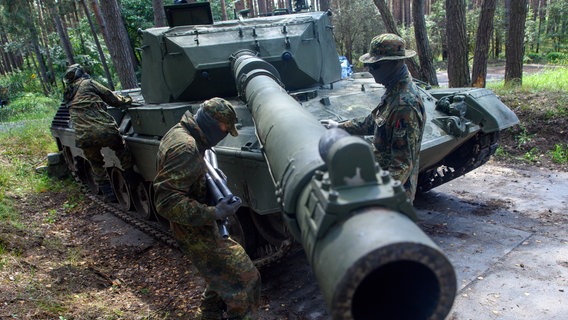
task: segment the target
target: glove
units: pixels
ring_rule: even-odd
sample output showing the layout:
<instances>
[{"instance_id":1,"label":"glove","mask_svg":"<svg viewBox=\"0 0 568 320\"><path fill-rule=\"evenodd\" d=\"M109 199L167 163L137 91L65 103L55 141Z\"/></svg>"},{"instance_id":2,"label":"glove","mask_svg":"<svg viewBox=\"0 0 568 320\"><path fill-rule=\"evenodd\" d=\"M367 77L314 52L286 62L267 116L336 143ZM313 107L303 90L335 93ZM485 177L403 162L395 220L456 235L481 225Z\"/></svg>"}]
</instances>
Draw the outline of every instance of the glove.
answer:
<instances>
[{"instance_id":1,"label":"glove","mask_svg":"<svg viewBox=\"0 0 568 320\"><path fill-rule=\"evenodd\" d=\"M339 124L338 122L330 119L326 119L328 120L320 120L320 123L323 125L328 129L335 128L337 128Z\"/></svg>"},{"instance_id":2,"label":"glove","mask_svg":"<svg viewBox=\"0 0 568 320\"><path fill-rule=\"evenodd\" d=\"M125 104L129 105L132 104L133 100L131 96L125 96L125 100L124 98Z\"/></svg>"},{"instance_id":3,"label":"glove","mask_svg":"<svg viewBox=\"0 0 568 320\"><path fill-rule=\"evenodd\" d=\"M223 220L228 217L235 214L242 204L242 202L240 198L233 196L227 196L220 201L216 206L214 215L216 220Z\"/></svg>"}]
</instances>

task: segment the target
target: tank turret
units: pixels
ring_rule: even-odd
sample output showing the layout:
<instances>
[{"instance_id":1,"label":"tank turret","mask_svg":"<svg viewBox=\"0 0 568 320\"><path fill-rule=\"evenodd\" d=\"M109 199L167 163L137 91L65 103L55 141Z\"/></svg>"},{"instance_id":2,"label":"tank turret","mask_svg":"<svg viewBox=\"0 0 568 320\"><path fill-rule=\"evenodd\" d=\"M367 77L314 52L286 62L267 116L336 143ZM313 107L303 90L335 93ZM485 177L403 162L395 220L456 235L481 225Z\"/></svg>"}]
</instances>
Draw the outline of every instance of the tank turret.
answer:
<instances>
[{"instance_id":1,"label":"tank turret","mask_svg":"<svg viewBox=\"0 0 568 320\"><path fill-rule=\"evenodd\" d=\"M289 91L332 83L340 79L341 71L335 46L328 14L316 13L307 13L302 15L285 15L220 22L212 25L189 25L170 28L157 28L145 30L143 34L144 45L142 49L142 93L147 103L161 103L197 100L215 96L230 97L236 94L234 81L230 73L229 55L244 48L252 50L279 70L281 80Z\"/></svg>"}]
</instances>

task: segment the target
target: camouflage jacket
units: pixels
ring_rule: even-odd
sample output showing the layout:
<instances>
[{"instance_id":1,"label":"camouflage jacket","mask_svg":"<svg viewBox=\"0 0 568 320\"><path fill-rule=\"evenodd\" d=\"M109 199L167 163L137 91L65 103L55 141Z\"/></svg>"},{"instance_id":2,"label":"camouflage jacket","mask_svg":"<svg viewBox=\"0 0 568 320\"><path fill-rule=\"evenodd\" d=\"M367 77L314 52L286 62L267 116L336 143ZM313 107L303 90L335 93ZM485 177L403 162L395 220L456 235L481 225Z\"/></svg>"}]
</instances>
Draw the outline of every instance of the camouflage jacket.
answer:
<instances>
[{"instance_id":1,"label":"camouflage jacket","mask_svg":"<svg viewBox=\"0 0 568 320\"><path fill-rule=\"evenodd\" d=\"M206 138L195 122L191 114L186 112L179 123L170 129L161 140L158 152L158 171L154 180L155 198L155 205L158 213L172 223L187 226L215 226L215 207L206 205L207 197L207 188L205 178L207 170L203 157L207 144Z\"/></svg>"},{"instance_id":2,"label":"camouflage jacket","mask_svg":"<svg viewBox=\"0 0 568 320\"><path fill-rule=\"evenodd\" d=\"M412 201L416 192L419 164L419 155L426 115L423 103L417 88L414 84L410 75L402 79L383 95L380 103L368 116L355 119L342 123L339 127L344 129L352 134L363 135L374 135L374 150L376 159L382 169L388 170L395 179L400 180Z\"/></svg>"},{"instance_id":3,"label":"camouflage jacket","mask_svg":"<svg viewBox=\"0 0 568 320\"><path fill-rule=\"evenodd\" d=\"M109 89L95 81L87 78L79 78L71 83L66 89L65 96L65 102L69 108L71 119L74 125L77 141L79 147L87 147L90 141L97 141L103 139L108 135L116 135L118 131L117 125L114 119L110 114L106 112L108 105L116 107L126 107L131 104L132 98L121 96L114 93Z\"/></svg>"}]
</instances>

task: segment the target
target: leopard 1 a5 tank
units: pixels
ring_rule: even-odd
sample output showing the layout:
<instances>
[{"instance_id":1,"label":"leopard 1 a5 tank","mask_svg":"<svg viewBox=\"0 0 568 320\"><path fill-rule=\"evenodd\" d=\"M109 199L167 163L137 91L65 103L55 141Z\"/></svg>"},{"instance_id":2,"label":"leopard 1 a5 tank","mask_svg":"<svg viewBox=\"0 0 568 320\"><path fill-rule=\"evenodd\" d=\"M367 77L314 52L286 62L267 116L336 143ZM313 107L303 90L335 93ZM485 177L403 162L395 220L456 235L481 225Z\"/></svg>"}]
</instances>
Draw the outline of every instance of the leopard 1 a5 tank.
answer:
<instances>
[{"instance_id":1,"label":"leopard 1 a5 tank","mask_svg":"<svg viewBox=\"0 0 568 320\"><path fill-rule=\"evenodd\" d=\"M158 218L153 209L151 183L156 173L156 154L161 137L187 112L195 113L205 99L222 96L234 105L238 118L238 137L228 136L214 148L219 166L228 178L227 183L232 192L243 200L243 205L230 225L230 232L245 248L257 265L261 265L291 239L301 242L334 319L442 319L449 313L456 291L455 273L449 261L435 244L412 222L414 211L401 186L375 164L368 139L348 136L341 132L327 130L318 123L323 119L345 120L366 115L376 106L385 89L367 73L356 73L346 79L341 79L341 68L333 37L329 12L313 12L216 22L199 18L200 24L192 24L186 13L198 6L190 4L167 7L172 26L144 30L142 52L142 88L126 91L140 106L126 111L110 108L135 161L141 180L133 186L124 179L119 161L110 149L103 149L111 183L121 206L141 218ZM420 156L419 191L425 191L451 180L485 163L497 148L499 132L517 123L518 119L490 90L469 88L432 90L420 88L428 116ZM68 166L93 192L97 192L88 161L74 142L74 129L63 105L52 122L51 131Z\"/></svg>"}]
</instances>

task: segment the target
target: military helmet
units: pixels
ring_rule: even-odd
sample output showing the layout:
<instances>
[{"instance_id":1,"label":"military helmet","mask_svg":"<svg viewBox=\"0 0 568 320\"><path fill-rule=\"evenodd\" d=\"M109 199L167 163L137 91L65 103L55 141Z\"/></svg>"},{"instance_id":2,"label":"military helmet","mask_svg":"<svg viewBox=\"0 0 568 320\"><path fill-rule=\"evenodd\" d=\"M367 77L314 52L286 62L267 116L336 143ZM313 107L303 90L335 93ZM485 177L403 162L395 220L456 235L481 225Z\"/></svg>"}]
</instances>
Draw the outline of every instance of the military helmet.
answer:
<instances>
[{"instance_id":1,"label":"military helmet","mask_svg":"<svg viewBox=\"0 0 568 320\"><path fill-rule=\"evenodd\" d=\"M236 124L238 121L234 108L231 103L226 100L221 98L216 97L211 99L204 101L202 105L203 110L209 114L213 118L218 121L226 124L228 128L229 132L232 136L239 136L236 128Z\"/></svg>"},{"instance_id":2,"label":"military helmet","mask_svg":"<svg viewBox=\"0 0 568 320\"><path fill-rule=\"evenodd\" d=\"M398 60L413 57L417 53L412 50L405 50L405 40L395 34L385 33L374 37L371 41L369 47L369 52L362 55L358 60L366 64L370 64L386 60Z\"/></svg>"},{"instance_id":3,"label":"military helmet","mask_svg":"<svg viewBox=\"0 0 568 320\"><path fill-rule=\"evenodd\" d=\"M85 72L83 68L80 64L74 64L70 66L69 66L66 71L64 75L63 80L67 83L71 83L75 80L81 77Z\"/></svg>"}]
</instances>

